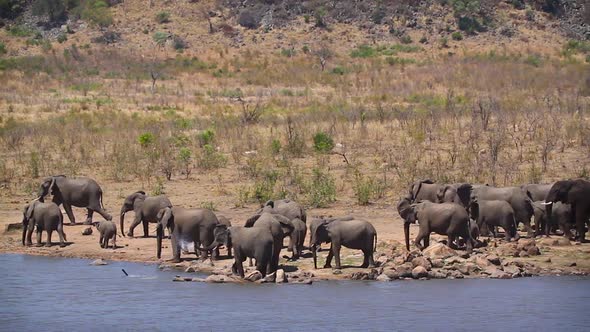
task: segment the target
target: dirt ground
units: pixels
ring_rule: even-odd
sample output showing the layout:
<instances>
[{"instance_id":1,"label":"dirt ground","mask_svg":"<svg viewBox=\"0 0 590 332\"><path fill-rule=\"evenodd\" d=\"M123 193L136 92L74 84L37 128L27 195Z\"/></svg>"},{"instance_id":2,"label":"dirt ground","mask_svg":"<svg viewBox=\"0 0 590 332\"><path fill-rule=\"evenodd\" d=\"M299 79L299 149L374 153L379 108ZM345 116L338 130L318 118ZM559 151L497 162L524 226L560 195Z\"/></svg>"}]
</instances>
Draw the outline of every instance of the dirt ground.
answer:
<instances>
[{"instance_id":1,"label":"dirt ground","mask_svg":"<svg viewBox=\"0 0 590 332\"><path fill-rule=\"evenodd\" d=\"M116 250L99 248L98 239L99 235L95 228L91 236L83 236L82 231L89 226L81 224L86 218L84 209L74 208L77 224L71 226L64 211L65 230L68 244L65 248L59 248L57 234L53 234L53 247L22 247L20 230L4 231L9 223L19 223L22 218L21 208L29 198L13 196L10 200L2 199L7 203L0 206L0 228L3 232L0 236L0 253L17 253L35 255L97 259L152 263L161 263L172 258L169 240L165 240L161 261L156 258L155 224L150 224L150 238L133 238L118 236ZM308 218L323 215L331 215L336 216L351 215L368 220L374 225L378 233L378 244L375 260L384 255L391 255L393 248L403 246L403 236L402 221L395 210L395 205L377 204L361 207L340 200L327 209L308 209ZM548 239L538 239L537 243L542 255L517 259L535 264L550 274L561 274L577 271L590 272L590 244L553 246ZM281 264L286 271L312 271L318 279L338 279L350 277L352 273L367 270L354 267L362 263L362 253L344 248L341 255L343 268L341 274L334 274L331 269L323 269L313 270L311 255L306 251L304 257L295 262L289 261L284 257L290 256L285 247L281 255ZM179 180L170 182L167 186L167 191L173 204L188 207L198 206L191 197L202 195L203 191L196 188L194 181ZM102 186L105 188L104 205L118 223L117 211L125 198L121 197L137 190L128 183L109 183ZM216 213L228 217L234 225L242 225L245 221L256 209L255 203L243 208L237 208L228 201L224 201L224 195L216 197ZM221 260L214 262L215 268L228 266L232 261L224 257L225 249L221 250ZM181 267L189 265L197 258L192 254L184 254ZM125 226L127 230L133 218L133 211L126 215ZM322 267L327 251L323 249L318 260L318 265ZM411 226L412 239L417 233L417 226ZM135 231L136 236L142 234L141 225ZM433 234L434 240L443 238ZM503 259L514 260L517 258L503 257ZM95 221L102 217L95 214ZM47 238L44 232L43 241ZM553 236L551 240L559 237Z\"/></svg>"}]
</instances>

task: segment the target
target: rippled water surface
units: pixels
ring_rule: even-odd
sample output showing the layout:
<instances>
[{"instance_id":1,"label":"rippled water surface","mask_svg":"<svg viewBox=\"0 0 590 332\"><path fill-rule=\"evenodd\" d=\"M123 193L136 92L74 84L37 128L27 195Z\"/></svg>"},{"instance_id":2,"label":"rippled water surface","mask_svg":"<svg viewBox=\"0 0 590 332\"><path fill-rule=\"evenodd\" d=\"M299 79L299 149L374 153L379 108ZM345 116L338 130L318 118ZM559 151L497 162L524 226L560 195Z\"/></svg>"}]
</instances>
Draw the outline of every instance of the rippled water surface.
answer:
<instances>
[{"instance_id":1,"label":"rippled water surface","mask_svg":"<svg viewBox=\"0 0 590 332\"><path fill-rule=\"evenodd\" d=\"M406 281L385 283L340 281L336 282L318 282L311 285L243 285L170 282L177 272L161 272L153 265L117 262L104 266L89 266L89 260L52 258L20 255L0 255L0 331L138 331L235 331L239 330L290 331L324 330L329 331L497 331L510 329L514 331L590 331L590 278L574 277L546 277L505 280L452 280ZM131 275L125 278L122 267Z\"/></svg>"}]
</instances>

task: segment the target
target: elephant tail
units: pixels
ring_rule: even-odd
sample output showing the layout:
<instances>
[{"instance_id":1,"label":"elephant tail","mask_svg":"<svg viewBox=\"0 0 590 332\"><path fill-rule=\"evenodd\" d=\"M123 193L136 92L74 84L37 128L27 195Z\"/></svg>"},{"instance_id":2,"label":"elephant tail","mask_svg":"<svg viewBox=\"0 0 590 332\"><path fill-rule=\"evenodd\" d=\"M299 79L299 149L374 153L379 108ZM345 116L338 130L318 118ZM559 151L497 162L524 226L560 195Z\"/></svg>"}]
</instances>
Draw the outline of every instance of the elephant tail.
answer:
<instances>
[{"instance_id":1,"label":"elephant tail","mask_svg":"<svg viewBox=\"0 0 590 332\"><path fill-rule=\"evenodd\" d=\"M99 201L101 209L105 210L104 209L103 198L103 194L101 190L99 193Z\"/></svg>"},{"instance_id":2,"label":"elephant tail","mask_svg":"<svg viewBox=\"0 0 590 332\"><path fill-rule=\"evenodd\" d=\"M377 242L377 234L375 231L374 237L373 252L376 252Z\"/></svg>"}]
</instances>

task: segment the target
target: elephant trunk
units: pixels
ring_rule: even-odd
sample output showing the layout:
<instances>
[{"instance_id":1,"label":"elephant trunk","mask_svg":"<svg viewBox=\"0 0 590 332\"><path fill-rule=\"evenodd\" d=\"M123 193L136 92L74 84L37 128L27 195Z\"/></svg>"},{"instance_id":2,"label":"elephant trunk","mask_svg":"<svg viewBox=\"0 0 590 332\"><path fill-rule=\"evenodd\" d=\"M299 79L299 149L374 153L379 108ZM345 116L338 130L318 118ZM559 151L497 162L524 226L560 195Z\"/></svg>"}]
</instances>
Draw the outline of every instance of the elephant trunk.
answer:
<instances>
[{"instance_id":1,"label":"elephant trunk","mask_svg":"<svg viewBox=\"0 0 590 332\"><path fill-rule=\"evenodd\" d=\"M546 219L545 226L545 235L548 236L549 236L552 223L552 212L553 202L548 202L543 204L545 204Z\"/></svg>"},{"instance_id":2,"label":"elephant trunk","mask_svg":"<svg viewBox=\"0 0 590 332\"><path fill-rule=\"evenodd\" d=\"M314 245L312 245L311 248L313 258L314 268L315 269L317 269L317 250L318 248Z\"/></svg>"},{"instance_id":3,"label":"elephant trunk","mask_svg":"<svg viewBox=\"0 0 590 332\"><path fill-rule=\"evenodd\" d=\"M210 245L204 248L194 248L197 250L204 251L202 252L207 252L213 250L218 246L221 244L216 240L214 240Z\"/></svg>"},{"instance_id":4,"label":"elephant trunk","mask_svg":"<svg viewBox=\"0 0 590 332\"><path fill-rule=\"evenodd\" d=\"M409 252L410 248L409 235L409 231L410 223L406 222L404 224L404 232L406 248Z\"/></svg>"},{"instance_id":5,"label":"elephant trunk","mask_svg":"<svg viewBox=\"0 0 590 332\"><path fill-rule=\"evenodd\" d=\"M157 258L159 259L161 258L162 240L164 231L163 229L163 225L159 223L158 223L156 231L157 233ZM123 217L124 216L120 217L123 218Z\"/></svg>"},{"instance_id":6,"label":"elephant trunk","mask_svg":"<svg viewBox=\"0 0 590 332\"><path fill-rule=\"evenodd\" d=\"M120 228L122 236L125 237L124 226L124 220L126 211L122 209L120 215Z\"/></svg>"}]
</instances>

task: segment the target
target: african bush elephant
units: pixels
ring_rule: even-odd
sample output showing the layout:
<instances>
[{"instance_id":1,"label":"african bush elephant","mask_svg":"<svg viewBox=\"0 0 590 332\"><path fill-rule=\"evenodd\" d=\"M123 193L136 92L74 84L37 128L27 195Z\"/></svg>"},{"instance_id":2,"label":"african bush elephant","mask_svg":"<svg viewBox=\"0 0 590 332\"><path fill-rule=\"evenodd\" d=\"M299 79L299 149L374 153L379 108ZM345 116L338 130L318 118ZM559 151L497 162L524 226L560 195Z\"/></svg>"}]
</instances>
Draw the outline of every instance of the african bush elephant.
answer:
<instances>
[{"instance_id":1,"label":"african bush elephant","mask_svg":"<svg viewBox=\"0 0 590 332\"><path fill-rule=\"evenodd\" d=\"M553 203L558 202L566 203L571 205L571 212L575 221L577 234L576 241L581 242L585 242L585 226L589 219L590 215L590 181L582 179L571 179L565 180L557 181L551 188L545 199L547 215L552 219L552 207Z\"/></svg>"},{"instance_id":2,"label":"african bush elephant","mask_svg":"<svg viewBox=\"0 0 590 332\"><path fill-rule=\"evenodd\" d=\"M542 201L544 201L546 197L554 183L550 183L552 184L530 184L522 185L521 188L533 202Z\"/></svg>"},{"instance_id":3,"label":"african bush elephant","mask_svg":"<svg viewBox=\"0 0 590 332\"><path fill-rule=\"evenodd\" d=\"M62 204L71 223L75 224L75 217L72 211L72 206L79 207L87 208L87 218L84 224L91 224L93 214L96 210L105 220L112 220L112 216L105 211L102 202L102 198L103 194L102 190L96 181L90 178L85 177L69 178L63 175L47 177L40 186L38 195L40 202L44 202L44 198L50 193L54 196L52 200L58 206Z\"/></svg>"},{"instance_id":4,"label":"african bush elephant","mask_svg":"<svg viewBox=\"0 0 590 332\"><path fill-rule=\"evenodd\" d=\"M537 224L536 235L544 234L549 235L554 227L558 226L565 238L574 239L571 229L575 224L575 221L571 212L571 205L559 202L553 203L552 212L552 217L549 218L546 211L546 206L542 200L537 202L533 202L535 225Z\"/></svg>"},{"instance_id":5,"label":"african bush elephant","mask_svg":"<svg viewBox=\"0 0 590 332\"><path fill-rule=\"evenodd\" d=\"M517 224L519 223L523 223L528 236L533 236L533 230L531 226L531 218L533 214L533 209L531 200L520 187L504 187L500 188L483 185L475 185L473 188L472 195L473 199L477 199L478 201L489 200L502 200L508 202L512 207Z\"/></svg>"},{"instance_id":6,"label":"african bush elephant","mask_svg":"<svg viewBox=\"0 0 590 332\"><path fill-rule=\"evenodd\" d=\"M373 254L376 250L377 238L377 234L375 229L372 224L364 220L351 218L347 220L335 218L327 220L325 219L315 223L314 231L311 234L311 249L313 256L314 266L317 270L317 248L323 243L330 243L330 248L324 268L331 268L331 261L334 256L335 260L335 269L341 269L340 253L341 245L351 249L357 249L362 251L364 255L363 262L361 266L363 268L375 266L373 258Z\"/></svg>"},{"instance_id":7,"label":"african bush elephant","mask_svg":"<svg viewBox=\"0 0 590 332\"><path fill-rule=\"evenodd\" d=\"M498 226L502 227L505 233L505 237L506 241L510 241L513 237L516 241L519 238L517 230L516 223L514 216L514 212L510 204L506 201L492 200L475 200L470 203L469 213L470 212L472 219L476 221L477 225L480 230L484 229L484 225L486 225L488 229L492 228L494 237L496 237L495 227ZM489 234L483 234L487 236Z\"/></svg>"},{"instance_id":8,"label":"african bush elephant","mask_svg":"<svg viewBox=\"0 0 590 332\"><path fill-rule=\"evenodd\" d=\"M218 220L220 225L224 225L228 227L231 227L232 225L230 220L226 217L222 215L217 215ZM232 256L232 247L226 245L227 251L227 255L230 259Z\"/></svg>"},{"instance_id":9,"label":"african bush elephant","mask_svg":"<svg viewBox=\"0 0 590 332\"><path fill-rule=\"evenodd\" d=\"M290 221L294 228L290 236L290 240L289 245L292 252L292 258L296 259L303 255L302 254L305 239L307 232L307 226L300 218L295 218Z\"/></svg>"},{"instance_id":10,"label":"african bush elephant","mask_svg":"<svg viewBox=\"0 0 590 332\"><path fill-rule=\"evenodd\" d=\"M279 214L286 217L290 220L298 218L305 223L307 218L305 208L304 210L303 206L296 202L288 199L283 199L279 200L270 200L266 202L256 214L261 214L264 212L275 214Z\"/></svg>"},{"instance_id":11,"label":"african bush elephant","mask_svg":"<svg viewBox=\"0 0 590 332\"><path fill-rule=\"evenodd\" d=\"M116 242L117 232L117 228L115 223L111 221L107 220L106 221L94 222L94 226L96 227L100 234L99 243L102 248L106 249L108 246L109 240L112 240L112 250L117 248Z\"/></svg>"},{"instance_id":12,"label":"african bush elephant","mask_svg":"<svg viewBox=\"0 0 590 332\"><path fill-rule=\"evenodd\" d=\"M452 203L434 203L427 201L411 204L407 196L399 201L397 208L399 213L404 220L404 230L406 247L409 251L409 225L419 220L419 232L415 240L415 245L421 250L429 246L430 235L431 231L441 235L447 235L448 239L447 245L453 248L456 237L460 237L464 240L468 253L472 251L474 241L471 236L470 218L465 208L458 204ZM422 240L424 240L424 245L420 245Z\"/></svg>"},{"instance_id":13,"label":"african bush elephant","mask_svg":"<svg viewBox=\"0 0 590 332\"><path fill-rule=\"evenodd\" d=\"M459 204L468 209L471 199L472 185L467 183L457 183L453 184L441 185L436 195L437 199L435 202L440 203L454 203Z\"/></svg>"},{"instance_id":14,"label":"african bush elephant","mask_svg":"<svg viewBox=\"0 0 590 332\"><path fill-rule=\"evenodd\" d=\"M234 262L232 266L232 273L237 274L243 278L244 274L243 262L248 258L252 258L256 260L256 269L261 273L263 277L266 275L268 267L272 258L273 252L274 239L272 234L268 228L264 227L244 227L236 226L228 227L224 225L218 225L214 231L214 240L212 244L201 250L213 250L221 244L232 247L234 251Z\"/></svg>"},{"instance_id":15,"label":"african bush elephant","mask_svg":"<svg viewBox=\"0 0 590 332\"><path fill-rule=\"evenodd\" d=\"M439 191L443 188L443 185L435 183L429 179L415 181L410 187L409 192L411 198L411 202L422 201L438 202L439 199L438 196Z\"/></svg>"},{"instance_id":16,"label":"african bush elephant","mask_svg":"<svg viewBox=\"0 0 590 332\"><path fill-rule=\"evenodd\" d=\"M215 214L211 210L201 208L189 209L178 207L166 207L157 212L157 218L158 222L157 229L157 259L161 258L162 239L164 234L164 229L167 228L171 231L171 238L173 258L173 262L180 262L181 249L183 244L193 243L195 252L199 257L198 250L202 245L206 247L213 243L214 237L214 231L219 222ZM208 254L206 250L202 256L203 260L207 258ZM213 259L217 256L212 254Z\"/></svg>"},{"instance_id":17,"label":"african bush elephant","mask_svg":"<svg viewBox=\"0 0 590 332\"><path fill-rule=\"evenodd\" d=\"M172 204L166 196L162 195L150 197L143 191L138 191L126 197L126 198L121 208L120 215L120 220L121 234L125 237L124 228L124 217L126 212L134 210L135 215L134 222L130 227L127 235L133 238L133 231L135 227L141 223L143 224L144 236L142 237L148 237L148 223L157 223L158 221L157 215L159 211L165 208L171 208Z\"/></svg>"},{"instance_id":18,"label":"african bush elephant","mask_svg":"<svg viewBox=\"0 0 590 332\"><path fill-rule=\"evenodd\" d=\"M52 246L51 239L53 231L57 231L60 238L60 247L64 247L65 245L66 236L63 230L63 215L58 205L52 202L48 203L44 203L36 200L24 206L22 225L23 223L22 242L23 245L31 246L32 242L31 239L33 230L36 228L36 241L37 246L41 246L42 231L47 231L47 241L45 246Z\"/></svg>"},{"instance_id":19,"label":"african bush elephant","mask_svg":"<svg viewBox=\"0 0 590 332\"><path fill-rule=\"evenodd\" d=\"M271 233L273 237L273 253L268 268L268 273L272 273L277 270L280 257L280 252L283 246L283 242L284 238L292 233L294 229L293 225L288 218L281 215L263 212L262 214L253 216L246 221L245 227L260 227L268 229Z\"/></svg>"}]
</instances>

